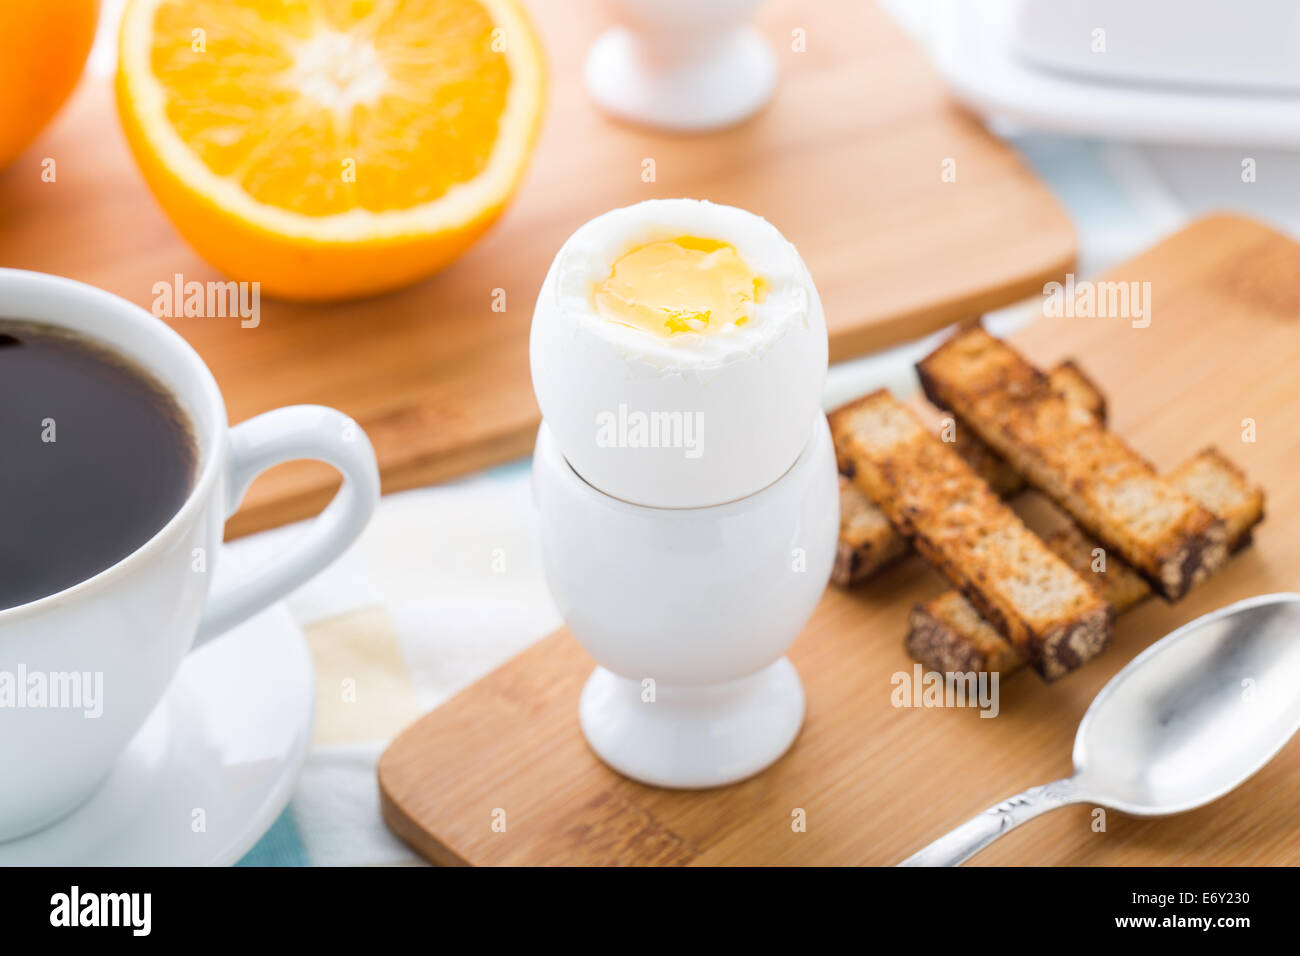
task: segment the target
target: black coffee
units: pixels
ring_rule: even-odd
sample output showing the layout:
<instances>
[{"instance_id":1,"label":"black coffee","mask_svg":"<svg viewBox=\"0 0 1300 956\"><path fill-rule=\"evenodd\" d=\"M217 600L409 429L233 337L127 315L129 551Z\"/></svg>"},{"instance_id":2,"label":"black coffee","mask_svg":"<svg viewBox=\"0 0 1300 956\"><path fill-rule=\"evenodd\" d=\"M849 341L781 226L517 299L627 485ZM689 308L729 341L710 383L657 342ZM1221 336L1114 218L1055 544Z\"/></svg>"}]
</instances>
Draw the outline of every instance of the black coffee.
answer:
<instances>
[{"instance_id":1,"label":"black coffee","mask_svg":"<svg viewBox=\"0 0 1300 956\"><path fill-rule=\"evenodd\" d=\"M174 516L189 493L194 477L196 457L192 428L173 397L148 374L124 358L96 344L47 325L0 318L0 610L59 592L104 570L142 545Z\"/></svg>"}]
</instances>

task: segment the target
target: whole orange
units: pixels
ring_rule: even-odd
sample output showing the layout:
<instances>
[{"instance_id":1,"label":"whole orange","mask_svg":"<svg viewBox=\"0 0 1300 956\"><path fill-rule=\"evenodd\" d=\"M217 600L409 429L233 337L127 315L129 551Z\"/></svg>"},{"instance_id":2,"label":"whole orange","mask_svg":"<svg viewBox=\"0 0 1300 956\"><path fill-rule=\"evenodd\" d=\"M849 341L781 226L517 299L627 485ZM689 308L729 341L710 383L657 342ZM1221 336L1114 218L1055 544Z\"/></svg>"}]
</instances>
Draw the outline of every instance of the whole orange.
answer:
<instances>
[{"instance_id":1,"label":"whole orange","mask_svg":"<svg viewBox=\"0 0 1300 956\"><path fill-rule=\"evenodd\" d=\"M70 94L82 71L95 34L97 5L95 0L7 0L0 4L0 168L5 167L35 139Z\"/></svg>"}]
</instances>

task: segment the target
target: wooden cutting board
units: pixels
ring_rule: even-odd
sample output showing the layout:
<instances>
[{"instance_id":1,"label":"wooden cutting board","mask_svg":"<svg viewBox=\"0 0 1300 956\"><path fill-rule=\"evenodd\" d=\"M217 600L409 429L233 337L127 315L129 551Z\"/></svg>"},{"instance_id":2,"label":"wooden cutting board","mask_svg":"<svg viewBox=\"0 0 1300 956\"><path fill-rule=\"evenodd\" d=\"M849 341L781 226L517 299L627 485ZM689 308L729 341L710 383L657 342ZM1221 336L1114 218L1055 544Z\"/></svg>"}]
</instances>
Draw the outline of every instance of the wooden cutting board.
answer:
<instances>
[{"instance_id":1,"label":"wooden cutting board","mask_svg":"<svg viewBox=\"0 0 1300 956\"><path fill-rule=\"evenodd\" d=\"M536 293L554 252L579 224L608 209L655 197L692 196L746 207L771 219L800 248L816 278L828 315L833 357L843 358L922 334L952 321L1030 295L1071 266L1075 249L1070 223L1050 195L1014 154L951 104L925 59L871 3L774 1L761 10L762 27L776 50L783 76L775 102L753 121L726 132L696 137L655 135L610 123L590 104L581 85L582 58L606 17L596 0L535 0L529 3L546 47L552 84L544 130L522 191L502 221L462 260L437 277L401 292L350 304L307 308L264 301L256 330L222 319L181 319L172 323L201 353L218 378L234 422L280 405L309 401L337 406L358 419L375 443L386 493L438 481L529 452L539 423L527 367L527 334ZM218 278L179 239L147 193L121 138L108 83L87 83L52 130L0 178L0 265L42 270L89 281L148 307L158 280ZM336 486L331 469L297 463L277 469L256 483L226 530L232 537L307 516L320 508ZM43 159L55 159L56 182L41 181ZM941 181L942 163L954 162L955 182ZM492 311L497 289L504 290L505 312ZM807 52L792 49L800 29Z\"/></svg>"},{"instance_id":2,"label":"wooden cutting board","mask_svg":"<svg viewBox=\"0 0 1300 956\"><path fill-rule=\"evenodd\" d=\"M1229 217L1203 220L1112 273L1109 278L1151 282L1152 322L1145 330L1115 318L1042 318L1014 339L1041 367L1074 355L1108 393L1112 426L1163 470L1213 442L1266 487L1268 516L1252 546L1176 606L1153 600L1120 618L1113 648L1079 671L1050 686L1025 671L1002 684L1000 715L989 720L968 709L894 709L890 676L913 668L901 645L909 607L945 586L917 557L850 593L830 589L790 653L808 692L807 720L791 752L760 776L730 787L702 792L661 791L626 780L601 764L585 746L577 721L578 694L593 663L565 630L550 636L414 724L395 739L378 764L381 804L386 823L421 854L440 863L491 864L893 864L977 812L1029 786L1067 776L1076 725L1099 688L1140 650L1181 623L1232 601L1259 593L1296 589L1300 578L1300 376L1300 246L1254 223ZM978 864L1300 864L1300 745L1296 740L1236 792L1207 807L1177 817L1144 821L1109 812L1105 832L1093 832L1092 807L1069 807L1031 822L975 858ZM1254 419L1257 442L1242 442L1242 421ZM792 813L805 811L807 832L792 832ZM505 811L506 832L492 828L497 808Z\"/></svg>"}]
</instances>

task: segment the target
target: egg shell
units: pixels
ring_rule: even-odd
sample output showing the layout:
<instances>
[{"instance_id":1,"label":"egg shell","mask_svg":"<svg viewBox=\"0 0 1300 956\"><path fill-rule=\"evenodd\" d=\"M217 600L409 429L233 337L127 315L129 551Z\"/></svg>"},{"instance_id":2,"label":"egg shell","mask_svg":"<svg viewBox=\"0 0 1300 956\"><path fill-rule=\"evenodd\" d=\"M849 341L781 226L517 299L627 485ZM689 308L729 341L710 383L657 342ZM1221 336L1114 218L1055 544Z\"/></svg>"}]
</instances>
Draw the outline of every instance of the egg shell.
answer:
<instances>
[{"instance_id":1,"label":"egg shell","mask_svg":"<svg viewBox=\"0 0 1300 956\"><path fill-rule=\"evenodd\" d=\"M598 216L576 231L559 251L545 279L536 304L530 339L530 363L535 392L543 415L565 459L583 479L602 492L634 504L666 508L708 507L749 496L778 480L795 462L811 437L809 424L820 405L827 363L827 337L823 310L810 274L796 250L769 222L743 210L695 200L652 200ZM615 260L639 244L686 235L731 243L768 288L749 323L709 335L686 333L669 338L611 322L593 311L590 288L608 276Z\"/></svg>"}]
</instances>

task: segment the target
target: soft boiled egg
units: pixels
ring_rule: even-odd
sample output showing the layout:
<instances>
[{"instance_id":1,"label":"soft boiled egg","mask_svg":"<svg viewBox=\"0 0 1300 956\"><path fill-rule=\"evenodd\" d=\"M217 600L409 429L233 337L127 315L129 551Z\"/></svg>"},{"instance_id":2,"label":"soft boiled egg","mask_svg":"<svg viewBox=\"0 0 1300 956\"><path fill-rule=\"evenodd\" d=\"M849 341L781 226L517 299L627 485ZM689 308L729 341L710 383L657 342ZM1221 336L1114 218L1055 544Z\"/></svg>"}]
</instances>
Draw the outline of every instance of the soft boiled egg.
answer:
<instances>
[{"instance_id":1,"label":"soft boiled egg","mask_svg":"<svg viewBox=\"0 0 1300 956\"><path fill-rule=\"evenodd\" d=\"M651 200L606 213L582 225L559 250L539 294L531 329L530 364L537 400L562 453L577 473L597 490L634 504L670 508L706 507L747 497L779 479L795 462L813 434L827 366L827 335L823 310L809 272L793 245L763 218L737 208L688 199Z\"/></svg>"}]
</instances>

